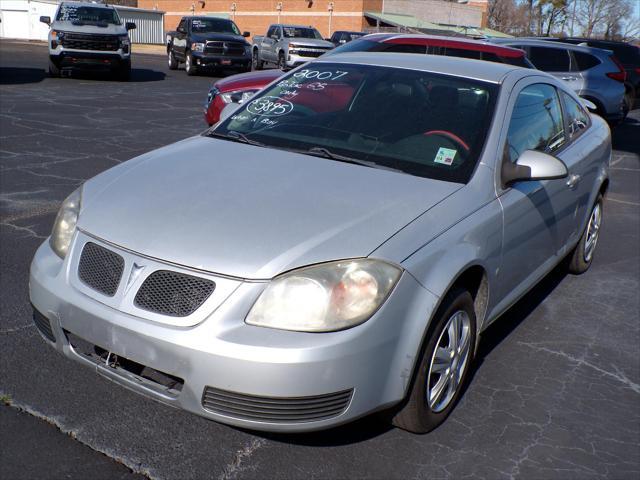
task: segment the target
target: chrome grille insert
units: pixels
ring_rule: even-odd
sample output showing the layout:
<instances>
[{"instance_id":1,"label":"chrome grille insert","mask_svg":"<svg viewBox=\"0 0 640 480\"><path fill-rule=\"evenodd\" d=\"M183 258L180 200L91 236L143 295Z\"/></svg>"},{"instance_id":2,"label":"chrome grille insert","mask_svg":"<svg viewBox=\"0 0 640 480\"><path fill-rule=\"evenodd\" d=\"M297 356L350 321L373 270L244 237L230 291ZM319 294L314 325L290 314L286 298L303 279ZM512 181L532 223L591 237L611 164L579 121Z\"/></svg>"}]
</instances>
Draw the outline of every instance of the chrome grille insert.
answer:
<instances>
[{"instance_id":1,"label":"chrome grille insert","mask_svg":"<svg viewBox=\"0 0 640 480\"><path fill-rule=\"evenodd\" d=\"M164 315L179 317L188 316L200 307L212 293L215 287L215 283L209 280L172 271L158 270L149 275L145 280L135 296L134 303L139 308Z\"/></svg>"},{"instance_id":2,"label":"chrome grille insert","mask_svg":"<svg viewBox=\"0 0 640 480\"><path fill-rule=\"evenodd\" d=\"M244 394L222 390L207 386L203 392L202 403L203 407L211 412L240 419L276 423L295 423L317 421L334 417L343 413L348 406L352 396L352 390L314 396L285 398L263 397Z\"/></svg>"},{"instance_id":3,"label":"chrome grille insert","mask_svg":"<svg viewBox=\"0 0 640 480\"><path fill-rule=\"evenodd\" d=\"M93 289L105 295L112 297L115 295L124 269L124 259L119 255L92 242L89 242L84 245L81 255L78 267L78 276L81 281Z\"/></svg>"}]
</instances>

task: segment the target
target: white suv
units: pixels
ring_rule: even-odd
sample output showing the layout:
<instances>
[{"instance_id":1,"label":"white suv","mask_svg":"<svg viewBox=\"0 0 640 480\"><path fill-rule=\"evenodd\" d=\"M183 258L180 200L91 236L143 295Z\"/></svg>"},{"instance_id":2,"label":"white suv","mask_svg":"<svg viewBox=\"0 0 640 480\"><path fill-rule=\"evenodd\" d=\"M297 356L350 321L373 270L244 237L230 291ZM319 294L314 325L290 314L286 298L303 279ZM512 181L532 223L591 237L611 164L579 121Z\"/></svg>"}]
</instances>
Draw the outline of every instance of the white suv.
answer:
<instances>
[{"instance_id":1,"label":"white suv","mask_svg":"<svg viewBox=\"0 0 640 480\"><path fill-rule=\"evenodd\" d=\"M59 5L53 22L49 16L40 17L40 21L50 26L48 39L49 53L49 73L53 76L79 68L84 69L107 70L114 73L122 80L128 80L131 72L131 47L128 31L137 27L133 22L122 23L114 7L97 3L83 2L63 2Z\"/></svg>"}]
</instances>

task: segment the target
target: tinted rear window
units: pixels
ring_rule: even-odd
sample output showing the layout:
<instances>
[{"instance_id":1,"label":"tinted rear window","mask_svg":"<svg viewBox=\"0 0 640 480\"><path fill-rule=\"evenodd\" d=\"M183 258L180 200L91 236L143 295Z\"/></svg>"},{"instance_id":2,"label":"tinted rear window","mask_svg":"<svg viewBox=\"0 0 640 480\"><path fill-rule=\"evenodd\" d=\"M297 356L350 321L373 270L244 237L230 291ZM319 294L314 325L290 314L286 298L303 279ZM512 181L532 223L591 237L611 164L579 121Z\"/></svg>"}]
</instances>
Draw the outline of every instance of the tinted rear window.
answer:
<instances>
[{"instance_id":1,"label":"tinted rear window","mask_svg":"<svg viewBox=\"0 0 640 480\"><path fill-rule=\"evenodd\" d=\"M549 72L570 71L570 58L567 50L560 48L548 48L535 46L531 46L529 58L538 69Z\"/></svg>"},{"instance_id":2,"label":"tinted rear window","mask_svg":"<svg viewBox=\"0 0 640 480\"><path fill-rule=\"evenodd\" d=\"M601 63L595 56L582 52L574 51L573 54L576 61L578 70L581 71L587 70L596 66Z\"/></svg>"}]
</instances>

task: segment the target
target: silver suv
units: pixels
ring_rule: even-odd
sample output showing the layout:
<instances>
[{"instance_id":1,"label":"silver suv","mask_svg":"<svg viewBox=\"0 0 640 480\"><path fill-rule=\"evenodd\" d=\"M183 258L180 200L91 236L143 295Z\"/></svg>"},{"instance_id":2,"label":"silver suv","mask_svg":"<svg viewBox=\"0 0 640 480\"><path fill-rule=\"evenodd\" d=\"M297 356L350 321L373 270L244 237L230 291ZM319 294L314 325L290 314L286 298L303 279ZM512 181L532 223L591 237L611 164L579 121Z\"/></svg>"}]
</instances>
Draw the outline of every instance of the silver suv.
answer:
<instances>
[{"instance_id":1,"label":"silver suv","mask_svg":"<svg viewBox=\"0 0 640 480\"><path fill-rule=\"evenodd\" d=\"M624 106L625 85L625 71L613 56L611 51L601 49L558 42L551 43L543 40L516 38L509 39L492 39L493 42L524 50L530 60L536 68L547 72L567 82L572 89L580 96L596 104L598 114L613 123L621 121L625 118L627 112Z\"/></svg>"},{"instance_id":2,"label":"silver suv","mask_svg":"<svg viewBox=\"0 0 640 480\"><path fill-rule=\"evenodd\" d=\"M58 76L63 72L68 72L72 69L94 69L111 71L123 80L129 79L131 70L131 47L128 31L136 28L135 23L129 22L123 23L113 6L90 2L63 2L59 5L53 22L49 16L40 16L40 21L50 26L48 39L49 55L49 72L51 76Z\"/></svg>"}]
</instances>

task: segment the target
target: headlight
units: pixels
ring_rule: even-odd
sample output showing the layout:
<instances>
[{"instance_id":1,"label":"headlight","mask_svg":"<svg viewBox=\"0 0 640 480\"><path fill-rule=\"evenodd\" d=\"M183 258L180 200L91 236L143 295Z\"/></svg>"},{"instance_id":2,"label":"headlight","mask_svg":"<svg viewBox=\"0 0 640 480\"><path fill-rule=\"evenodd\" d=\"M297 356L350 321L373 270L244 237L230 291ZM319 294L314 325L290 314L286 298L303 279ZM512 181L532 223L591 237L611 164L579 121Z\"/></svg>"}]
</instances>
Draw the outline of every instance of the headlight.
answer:
<instances>
[{"instance_id":1,"label":"headlight","mask_svg":"<svg viewBox=\"0 0 640 480\"><path fill-rule=\"evenodd\" d=\"M258 90L237 90L239 91L234 91L223 93L220 95L222 99L225 103L238 103L240 104L244 102L248 99L252 97Z\"/></svg>"},{"instance_id":2,"label":"headlight","mask_svg":"<svg viewBox=\"0 0 640 480\"><path fill-rule=\"evenodd\" d=\"M50 239L50 245L54 252L62 259L66 257L76 226L80 210L82 195L82 186L72 193L64 200L56 217L52 232Z\"/></svg>"},{"instance_id":3,"label":"headlight","mask_svg":"<svg viewBox=\"0 0 640 480\"><path fill-rule=\"evenodd\" d=\"M120 45L130 45L130 40L128 36L129 35L123 35L119 36Z\"/></svg>"},{"instance_id":4,"label":"headlight","mask_svg":"<svg viewBox=\"0 0 640 480\"><path fill-rule=\"evenodd\" d=\"M203 52L205 47L205 44L203 43L192 43L192 50L196 52Z\"/></svg>"},{"instance_id":5,"label":"headlight","mask_svg":"<svg viewBox=\"0 0 640 480\"><path fill-rule=\"evenodd\" d=\"M401 276L401 269L383 261L364 259L356 259L329 263L303 268L283 275L272 280L253 306L246 319L246 324L288 330L311 332L325 332L346 329L364 322L370 318L385 300Z\"/></svg>"}]
</instances>

